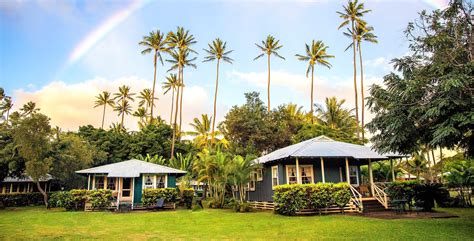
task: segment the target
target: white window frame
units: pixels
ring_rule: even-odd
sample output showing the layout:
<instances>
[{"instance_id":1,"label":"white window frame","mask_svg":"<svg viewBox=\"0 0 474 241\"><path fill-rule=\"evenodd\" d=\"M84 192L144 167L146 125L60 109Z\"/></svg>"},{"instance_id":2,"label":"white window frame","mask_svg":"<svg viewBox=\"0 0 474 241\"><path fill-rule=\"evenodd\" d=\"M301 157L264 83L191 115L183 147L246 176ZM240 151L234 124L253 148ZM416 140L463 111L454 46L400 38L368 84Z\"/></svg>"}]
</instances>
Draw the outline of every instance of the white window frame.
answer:
<instances>
[{"instance_id":1,"label":"white window frame","mask_svg":"<svg viewBox=\"0 0 474 241\"><path fill-rule=\"evenodd\" d=\"M296 184L298 183L297 174L296 165L286 165L286 183L289 184ZM290 183L290 170L292 168L296 169L294 171L294 176L291 176L292 177L296 178L296 182L294 183Z\"/></svg>"},{"instance_id":2,"label":"white window frame","mask_svg":"<svg viewBox=\"0 0 474 241\"><path fill-rule=\"evenodd\" d=\"M105 175L94 175L93 182L93 190L99 190L96 187L96 186L98 179L98 178L102 178L104 187L100 189L105 189L107 188L106 184L107 180L107 176Z\"/></svg>"},{"instance_id":3,"label":"white window frame","mask_svg":"<svg viewBox=\"0 0 474 241\"><path fill-rule=\"evenodd\" d=\"M164 177L164 188L165 188L169 187L167 186L168 180L168 175L164 174L166 175L158 175L154 176L156 177L154 185L154 188L159 188L157 187L158 185L158 178L160 177Z\"/></svg>"},{"instance_id":4,"label":"white window frame","mask_svg":"<svg viewBox=\"0 0 474 241\"><path fill-rule=\"evenodd\" d=\"M359 170L358 166L354 165L350 165L349 168L349 179L348 181L351 185L355 186L359 186L360 181L359 180ZM354 168L356 172L355 171L356 183L350 183L351 178L355 176L353 174L352 176L351 170L352 172L352 168Z\"/></svg>"},{"instance_id":5,"label":"white window frame","mask_svg":"<svg viewBox=\"0 0 474 241\"><path fill-rule=\"evenodd\" d=\"M250 191L255 191L256 189L256 183L257 175L258 175L256 171L252 171L250 175L250 179L248 184L247 185L247 190ZM251 182L253 185L253 187L251 187Z\"/></svg>"},{"instance_id":6,"label":"white window frame","mask_svg":"<svg viewBox=\"0 0 474 241\"><path fill-rule=\"evenodd\" d=\"M259 168L256 170L257 176L256 181L263 181L263 168Z\"/></svg>"},{"instance_id":7,"label":"white window frame","mask_svg":"<svg viewBox=\"0 0 474 241\"><path fill-rule=\"evenodd\" d=\"M142 178L143 178L142 183L142 189L153 189L155 187L156 179L156 175L148 174L144 174ZM147 185L146 182L148 177L152 178L151 179L151 185Z\"/></svg>"},{"instance_id":8,"label":"white window frame","mask_svg":"<svg viewBox=\"0 0 474 241\"><path fill-rule=\"evenodd\" d=\"M306 173L310 173L311 178L311 182L309 183L314 183L314 176L313 165L299 165L299 167L300 179L298 180L297 174L296 165L286 165L286 174L287 184L290 184L290 176L289 174L290 168L294 168L295 170L295 176L291 176L294 177L296 177L296 183L291 183L293 184L304 183L302 182L303 178L302 173L302 168L309 168L310 170L310 171ZM307 174L306 177L308 176Z\"/></svg>"},{"instance_id":9,"label":"white window frame","mask_svg":"<svg viewBox=\"0 0 474 241\"><path fill-rule=\"evenodd\" d=\"M309 168L309 172L307 171L306 170L306 174L310 174L311 179L309 184L315 183L314 182L314 176L313 165L299 165L300 171L300 179L301 177L300 183L304 184L303 183L303 168ZM308 177L308 175L304 176L307 177Z\"/></svg>"},{"instance_id":10,"label":"white window frame","mask_svg":"<svg viewBox=\"0 0 474 241\"><path fill-rule=\"evenodd\" d=\"M271 167L271 174L272 179L271 180L272 188L273 190L274 186L280 185L279 184L278 168L278 165L276 165ZM277 184L275 185L273 181L274 181L275 177L276 178L276 182ZM273 175L276 174L276 176ZM275 173L274 171L275 169Z\"/></svg>"}]
</instances>

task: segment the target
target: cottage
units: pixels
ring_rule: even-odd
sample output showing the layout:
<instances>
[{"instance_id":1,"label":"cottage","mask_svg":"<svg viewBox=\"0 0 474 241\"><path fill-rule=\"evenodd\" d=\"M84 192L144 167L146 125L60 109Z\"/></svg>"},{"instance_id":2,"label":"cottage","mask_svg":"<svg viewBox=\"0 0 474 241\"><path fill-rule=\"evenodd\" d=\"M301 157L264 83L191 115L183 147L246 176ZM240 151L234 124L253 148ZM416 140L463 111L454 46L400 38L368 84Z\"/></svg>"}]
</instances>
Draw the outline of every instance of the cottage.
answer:
<instances>
[{"instance_id":1,"label":"cottage","mask_svg":"<svg viewBox=\"0 0 474 241\"><path fill-rule=\"evenodd\" d=\"M87 176L87 190L106 189L116 191L117 195L117 201L121 203L131 203L132 207L139 205L141 203L142 191L147 188L172 188L176 187L176 179L187 172L180 170L148 162L133 159L131 160L100 166L78 171L76 173Z\"/></svg>"},{"instance_id":2,"label":"cottage","mask_svg":"<svg viewBox=\"0 0 474 241\"><path fill-rule=\"evenodd\" d=\"M9 194L26 193L39 192L36 182L34 182L32 178L25 175L20 177L7 177L2 181L0 183L0 194ZM51 182L53 179L52 175L47 174L44 178L40 178L39 183L43 190L50 192L51 190Z\"/></svg>"},{"instance_id":3,"label":"cottage","mask_svg":"<svg viewBox=\"0 0 474 241\"><path fill-rule=\"evenodd\" d=\"M388 202L387 197L383 190L374 183L371 166L373 161L389 160L387 156L381 155L365 146L342 142L333 140L325 136L321 136L274 151L255 160L262 165L262 168L255 173L248 187L248 200L260 202L273 202L273 187L277 185L286 184L304 184L322 182L322 183L331 182L335 183L342 182L349 182L354 201L358 206L362 211L363 201L378 201L383 207L388 208ZM360 165L368 165L369 173L369 186L361 185Z\"/></svg>"}]
</instances>

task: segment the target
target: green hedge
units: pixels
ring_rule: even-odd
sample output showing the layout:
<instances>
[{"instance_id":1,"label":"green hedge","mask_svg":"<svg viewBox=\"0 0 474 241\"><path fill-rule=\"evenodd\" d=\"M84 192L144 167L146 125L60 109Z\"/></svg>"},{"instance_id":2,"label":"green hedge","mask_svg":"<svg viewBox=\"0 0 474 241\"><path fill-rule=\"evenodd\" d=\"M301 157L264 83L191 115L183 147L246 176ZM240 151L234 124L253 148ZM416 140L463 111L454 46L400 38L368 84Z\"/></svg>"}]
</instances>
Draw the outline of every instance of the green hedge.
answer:
<instances>
[{"instance_id":1,"label":"green hedge","mask_svg":"<svg viewBox=\"0 0 474 241\"><path fill-rule=\"evenodd\" d=\"M175 203L178 197L178 192L176 188L159 188L157 189L144 189L143 192L142 198L142 202L144 206L153 206L157 204L158 199L163 198L166 204L167 203Z\"/></svg>"},{"instance_id":2,"label":"green hedge","mask_svg":"<svg viewBox=\"0 0 474 241\"><path fill-rule=\"evenodd\" d=\"M35 193L24 193L4 194L0 194L0 202L3 202L4 207L18 207L23 206L40 205L44 205L43 195L42 194L38 192L33 192ZM50 193L48 193L48 197L50 197L54 192Z\"/></svg>"},{"instance_id":3,"label":"green hedge","mask_svg":"<svg viewBox=\"0 0 474 241\"><path fill-rule=\"evenodd\" d=\"M296 212L303 209L316 209L320 210L330 206L336 205L342 208L350 201L351 196L348 183L342 183L334 184L332 183L319 183L315 184L288 184L276 186L274 192L273 199L275 203L275 212L284 215L295 215Z\"/></svg>"},{"instance_id":4,"label":"green hedge","mask_svg":"<svg viewBox=\"0 0 474 241\"><path fill-rule=\"evenodd\" d=\"M51 207L62 207L69 211L69 210L73 210L77 211L84 210L85 204L88 200L91 204L93 209L101 209L106 208L110 206L113 199L111 190L102 190L104 189L96 190L73 189L69 191L63 191L54 193L50 198L50 203Z\"/></svg>"},{"instance_id":5,"label":"green hedge","mask_svg":"<svg viewBox=\"0 0 474 241\"><path fill-rule=\"evenodd\" d=\"M439 183L423 183L416 181L399 181L390 183L387 188L387 193L391 201L398 200L406 200L408 207L410 208L414 205L421 208L425 211L430 211L434 208L435 202L441 206L445 205L450 199L448 190Z\"/></svg>"},{"instance_id":6,"label":"green hedge","mask_svg":"<svg viewBox=\"0 0 474 241\"><path fill-rule=\"evenodd\" d=\"M190 188L188 188L183 190L182 191L182 201L184 204L186 208L190 209L192 208L192 204L194 196L194 189Z\"/></svg>"}]
</instances>

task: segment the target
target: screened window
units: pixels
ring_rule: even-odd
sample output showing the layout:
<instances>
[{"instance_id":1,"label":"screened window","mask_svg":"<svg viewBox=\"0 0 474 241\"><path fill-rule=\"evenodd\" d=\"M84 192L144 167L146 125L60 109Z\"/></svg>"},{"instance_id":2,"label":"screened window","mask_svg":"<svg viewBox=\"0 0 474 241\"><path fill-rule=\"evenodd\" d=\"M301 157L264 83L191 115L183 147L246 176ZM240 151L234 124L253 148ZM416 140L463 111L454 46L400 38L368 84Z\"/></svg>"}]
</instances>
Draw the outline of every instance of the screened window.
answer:
<instances>
[{"instance_id":1,"label":"screened window","mask_svg":"<svg viewBox=\"0 0 474 241\"><path fill-rule=\"evenodd\" d=\"M349 166L349 172L350 184L359 185L358 168L357 166Z\"/></svg>"},{"instance_id":2,"label":"screened window","mask_svg":"<svg viewBox=\"0 0 474 241\"><path fill-rule=\"evenodd\" d=\"M273 166L271 170L272 170L272 187L275 186L277 186L279 184L278 175L278 166Z\"/></svg>"},{"instance_id":3,"label":"screened window","mask_svg":"<svg viewBox=\"0 0 474 241\"><path fill-rule=\"evenodd\" d=\"M263 170L264 169L260 168L256 170L257 172L257 176L256 180L258 181L262 181L263 179Z\"/></svg>"},{"instance_id":4,"label":"screened window","mask_svg":"<svg viewBox=\"0 0 474 241\"><path fill-rule=\"evenodd\" d=\"M165 188L166 186L165 181L166 183L166 179L165 176L157 176L157 179L156 188Z\"/></svg>"},{"instance_id":5,"label":"screened window","mask_svg":"<svg viewBox=\"0 0 474 241\"><path fill-rule=\"evenodd\" d=\"M104 178L106 177L102 176L96 176L95 179L95 189L104 189Z\"/></svg>"},{"instance_id":6,"label":"screened window","mask_svg":"<svg viewBox=\"0 0 474 241\"><path fill-rule=\"evenodd\" d=\"M144 184L144 188L154 188L154 176L148 175L145 176Z\"/></svg>"},{"instance_id":7,"label":"screened window","mask_svg":"<svg viewBox=\"0 0 474 241\"><path fill-rule=\"evenodd\" d=\"M297 182L297 174L296 167L294 166L287 166L287 178L288 184L296 184Z\"/></svg>"},{"instance_id":8,"label":"screened window","mask_svg":"<svg viewBox=\"0 0 474 241\"><path fill-rule=\"evenodd\" d=\"M313 183L313 170L312 166L300 166L301 179L301 183L304 184L308 184Z\"/></svg>"},{"instance_id":9,"label":"screened window","mask_svg":"<svg viewBox=\"0 0 474 241\"><path fill-rule=\"evenodd\" d=\"M116 178L112 178L108 177L107 180L107 189L112 190L116 190Z\"/></svg>"}]
</instances>

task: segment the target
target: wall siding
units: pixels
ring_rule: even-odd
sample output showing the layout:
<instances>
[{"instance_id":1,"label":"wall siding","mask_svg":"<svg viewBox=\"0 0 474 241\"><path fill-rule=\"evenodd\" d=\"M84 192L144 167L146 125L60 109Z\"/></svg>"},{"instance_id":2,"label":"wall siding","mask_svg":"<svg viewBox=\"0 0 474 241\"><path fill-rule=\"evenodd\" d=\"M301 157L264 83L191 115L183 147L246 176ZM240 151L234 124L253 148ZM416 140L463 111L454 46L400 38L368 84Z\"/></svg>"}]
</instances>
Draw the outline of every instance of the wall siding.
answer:
<instances>
[{"instance_id":1,"label":"wall siding","mask_svg":"<svg viewBox=\"0 0 474 241\"><path fill-rule=\"evenodd\" d=\"M143 177L141 174L140 177L135 177L134 180L134 194L133 198L134 204L137 204L142 203L141 198L142 200L142 181Z\"/></svg>"}]
</instances>

